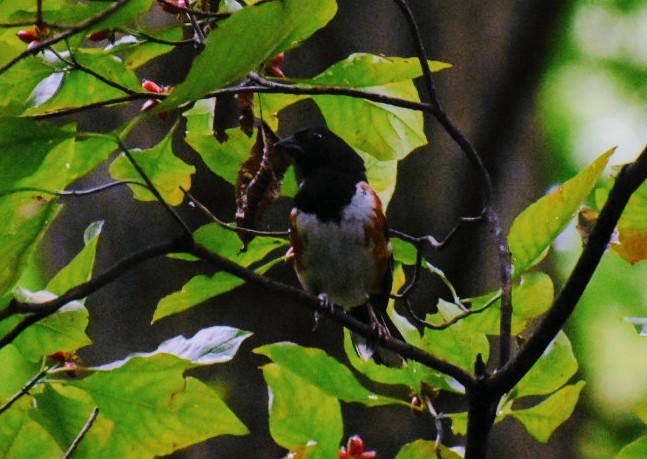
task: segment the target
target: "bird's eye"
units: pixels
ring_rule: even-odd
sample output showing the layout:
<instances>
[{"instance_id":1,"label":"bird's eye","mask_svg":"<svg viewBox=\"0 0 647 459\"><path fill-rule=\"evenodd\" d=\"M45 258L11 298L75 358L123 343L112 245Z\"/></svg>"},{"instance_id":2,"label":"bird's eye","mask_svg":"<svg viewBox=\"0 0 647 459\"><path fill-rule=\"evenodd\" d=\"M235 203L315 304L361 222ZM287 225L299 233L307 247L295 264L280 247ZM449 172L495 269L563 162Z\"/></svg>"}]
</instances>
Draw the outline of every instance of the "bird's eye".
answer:
<instances>
[{"instance_id":1,"label":"bird's eye","mask_svg":"<svg viewBox=\"0 0 647 459\"><path fill-rule=\"evenodd\" d=\"M322 133L318 132L316 133L313 134L313 135L315 139L319 140L323 139L323 137Z\"/></svg>"}]
</instances>

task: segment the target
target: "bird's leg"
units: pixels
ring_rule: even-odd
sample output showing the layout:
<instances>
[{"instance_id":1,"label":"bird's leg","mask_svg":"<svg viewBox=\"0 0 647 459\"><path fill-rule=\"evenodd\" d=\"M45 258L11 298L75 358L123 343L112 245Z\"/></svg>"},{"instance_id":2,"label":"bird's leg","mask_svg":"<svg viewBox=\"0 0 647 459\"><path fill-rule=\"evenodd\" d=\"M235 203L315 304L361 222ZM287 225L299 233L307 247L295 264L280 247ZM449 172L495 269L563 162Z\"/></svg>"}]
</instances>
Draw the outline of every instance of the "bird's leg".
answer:
<instances>
[{"instance_id":1,"label":"bird's leg","mask_svg":"<svg viewBox=\"0 0 647 459\"><path fill-rule=\"evenodd\" d=\"M325 293L320 293L318 297L321 307L331 312L332 312L334 305L330 299ZM314 316L314 325L312 331L314 331L318 328L322 314L318 311L315 311Z\"/></svg>"},{"instance_id":2,"label":"bird's leg","mask_svg":"<svg viewBox=\"0 0 647 459\"><path fill-rule=\"evenodd\" d=\"M390 333L388 329L382 322L375 313L373 309L369 303L367 306L369 314L370 322L369 324L372 330L376 333L378 337L382 339L390 336Z\"/></svg>"}]
</instances>

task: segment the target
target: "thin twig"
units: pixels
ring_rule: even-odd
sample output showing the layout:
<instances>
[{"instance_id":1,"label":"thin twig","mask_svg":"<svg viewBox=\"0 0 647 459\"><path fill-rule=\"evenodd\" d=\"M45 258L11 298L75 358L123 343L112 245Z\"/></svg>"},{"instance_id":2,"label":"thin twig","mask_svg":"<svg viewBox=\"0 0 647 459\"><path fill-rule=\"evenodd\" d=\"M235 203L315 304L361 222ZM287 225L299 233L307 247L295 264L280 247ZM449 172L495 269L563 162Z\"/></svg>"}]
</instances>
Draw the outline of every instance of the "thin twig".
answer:
<instances>
[{"instance_id":1,"label":"thin twig","mask_svg":"<svg viewBox=\"0 0 647 459\"><path fill-rule=\"evenodd\" d=\"M257 236L263 236L283 238L289 238L289 231L264 231L247 228L242 227L222 221L217 217L204 205L199 201L189 192L182 187L180 187L181 191L204 213L214 222L224 229L234 232L242 232Z\"/></svg>"},{"instance_id":2,"label":"thin twig","mask_svg":"<svg viewBox=\"0 0 647 459\"><path fill-rule=\"evenodd\" d=\"M487 219L493 229L499 257L499 270L502 293L502 300L500 326L500 343L499 358L501 366L509 360L511 353L512 288L512 265L506 237L501 225L498 213L493 206L492 200L494 187L490 176L480 156L470 141L449 116L442 106L435 90L433 76L429 66L427 56L417 23L411 10L405 0L394 0L402 12L406 20L415 43L426 86L431 99L432 113L435 118L466 155L471 164L479 171L484 183L484 204Z\"/></svg>"},{"instance_id":3,"label":"thin twig","mask_svg":"<svg viewBox=\"0 0 647 459\"><path fill-rule=\"evenodd\" d=\"M28 394L29 390L39 383L46 375L49 368L44 366L32 379L28 382L15 394L6 402L0 407L0 415L7 410L17 401L23 396Z\"/></svg>"},{"instance_id":4,"label":"thin twig","mask_svg":"<svg viewBox=\"0 0 647 459\"><path fill-rule=\"evenodd\" d=\"M147 185L143 183L131 180L123 180L119 181L114 181L95 187L82 190L70 190L56 191L34 187L25 187L12 189L4 193L0 193L0 196L3 196L15 193L23 192L38 193L59 196L81 196L99 193L117 186L126 185L137 185L148 189Z\"/></svg>"},{"instance_id":5,"label":"thin twig","mask_svg":"<svg viewBox=\"0 0 647 459\"><path fill-rule=\"evenodd\" d=\"M69 459L76 450L81 442L85 437L94 423L99 413L99 408L95 407L90 415L90 416L85 424L68 449L64 455L62 459Z\"/></svg>"}]
</instances>

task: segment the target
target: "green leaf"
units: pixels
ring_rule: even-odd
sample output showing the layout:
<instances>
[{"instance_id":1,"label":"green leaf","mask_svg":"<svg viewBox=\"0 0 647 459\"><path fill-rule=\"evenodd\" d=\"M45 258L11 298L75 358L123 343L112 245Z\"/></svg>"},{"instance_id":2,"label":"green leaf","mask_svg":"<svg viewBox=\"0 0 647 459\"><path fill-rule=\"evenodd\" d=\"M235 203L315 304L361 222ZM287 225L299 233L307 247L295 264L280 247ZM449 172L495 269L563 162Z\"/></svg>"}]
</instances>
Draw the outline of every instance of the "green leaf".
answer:
<instances>
[{"instance_id":1,"label":"green leaf","mask_svg":"<svg viewBox=\"0 0 647 459\"><path fill-rule=\"evenodd\" d=\"M574 409L579 397L581 391L585 384L583 380L576 384L567 386L558 391L539 404L529 409L517 410L512 410L511 415L520 421L534 438L541 442L546 443L554 431L564 422L569 419Z\"/></svg>"},{"instance_id":2,"label":"green leaf","mask_svg":"<svg viewBox=\"0 0 647 459\"><path fill-rule=\"evenodd\" d=\"M271 252L277 249L288 245L288 241L284 239L272 237L257 237L249 244L246 251L241 251L243 245L235 232L223 228L214 222L203 226L194 232L194 236L196 243L202 245L212 251L241 265L246 266L261 260Z\"/></svg>"},{"instance_id":3,"label":"green leaf","mask_svg":"<svg viewBox=\"0 0 647 459\"><path fill-rule=\"evenodd\" d=\"M238 80L254 69L280 52L293 47L327 24L337 12L337 6L335 0L286 0L279 2L271 2L252 7L244 8L220 23L207 37L205 49L196 57L185 80L172 91L170 95L160 106L164 107L177 106L185 102L199 98L209 91L222 87ZM219 71L213 71L215 65Z\"/></svg>"},{"instance_id":4,"label":"green leaf","mask_svg":"<svg viewBox=\"0 0 647 459\"><path fill-rule=\"evenodd\" d=\"M94 402L86 392L77 388L55 383L44 384L44 390L35 396L34 409L30 410L29 414L31 418L45 428L56 441L60 449L67 450L86 423L95 406ZM94 444L101 435L97 432L92 431L98 426L94 425L84 440Z\"/></svg>"},{"instance_id":5,"label":"green leaf","mask_svg":"<svg viewBox=\"0 0 647 459\"><path fill-rule=\"evenodd\" d=\"M477 355L481 354L483 361L487 362L489 355L489 343L485 334L477 331L462 321L460 321L442 330L425 329L422 342L422 346L426 351L460 366L469 371L473 370ZM456 305L440 299L438 303L439 313L427 316L427 321L438 326L446 322L462 312Z\"/></svg>"},{"instance_id":6,"label":"green leaf","mask_svg":"<svg viewBox=\"0 0 647 459\"><path fill-rule=\"evenodd\" d=\"M288 245L288 240L270 237L256 237L248 246L246 251L241 251L242 243L234 232L225 229L214 223L205 225L195 231L194 236L196 242L216 253L246 267L263 259L274 250ZM184 284L181 290L168 295L160 300L153 317L153 323L167 316L181 312L198 305L209 299L232 290L244 284L243 280L231 274L224 272L218 272L212 275L197 275ZM279 257L271 260L256 269L256 273L263 274L283 259Z\"/></svg>"},{"instance_id":7,"label":"green leaf","mask_svg":"<svg viewBox=\"0 0 647 459\"><path fill-rule=\"evenodd\" d=\"M400 400L375 394L362 386L349 369L334 358L329 356L322 350L314 348L305 348L293 343L284 342L267 345L254 349L255 353L265 355L281 368L298 376L329 395L346 402L357 402L369 406L378 406L392 404L401 404L408 405L408 403Z\"/></svg>"},{"instance_id":8,"label":"green leaf","mask_svg":"<svg viewBox=\"0 0 647 459\"><path fill-rule=\"evenodd\" d=\"M52 315L32 325L25 330L14 340L14 344L18 347L25 357L34 362L41 360L42 356L52 354L59 351L74 351L92 343L85 333L89 320L88 310L79 301L73 301L65 305ZM16 295L18 300L33 303L46 302L54 299L58 296L48 291L30 292L23 290Z\"/></svg>"},{"instance_id":9,"label":"green leaf","mask_svg":"<svg viewBox=\"0 0 647 459\"><path fill-rule=\"evenodd\" d=\"M4 91L0 92L0 112L5 116L14 116L23 113L28 107L28 103L30 96L35 88L45 79L55 72L55 68L39 58L22 59L6 72L0 74L0 87L12 89L9 91ZM0 36L0 41L5 47L8 43Z\"/></svg>"},{"instance_id":10,"label":"green leaf","mask_svg":"<svg viewBox=\"0 0 647 459\"><path fill-rule=\"evenodd\" d=\"M468 414L467 412L460 412L456 413L445 414L445 417L452 419L452 432L456 435L466 436L467 432Z\"/></svg>"},{"instance_id":11,"label":"green leaf","mask_svg":"<svg viewBox=\"0 0 647 459\"><path fill-rule=\"evenodd\" d=\"M2 378L0 378L0 406L4 403L20 390L23 387L39 372L39 365L27 360L14 344L9 344L0 350L0 367L4 369Z\"/></svg>"},{"instance_id":12,"label":"green leaf","mask_svg":"<svg viewBox=\"0 0 647 459\"><path fill-rule=\"evenodd\" d=\"M93 75L74 68L63 67L59 63L60 71L41 81L34 89L30 98L31 106L24 114L32 115L44 113L66 108L77 107L105 100L126 96L127 92L103 82ZM101 49L86 49L74 51L74 57L79 64L102 76L102 77L131 91L141 91L140 81L133 71L127 69L121 59L106 53Z\"/></svg>"},{"instance_id":13,"label":"green leaf","mask_svg":"<svg viewBox=\"0 0 647 459\"><path fill-rule=\"evenodd\" d=\"M627 261L633 264L645 259L647 259L647 183L643 183L632 195L629 200L617 225L618 237L618 242L611 245L611 248L617 252ZM604 203L599 203L600 206Z\"/></svg>"},{"instance_id":14,"label":"green leaf","mask_svg":"<svg viewBox=\"0 0 647 459\"><path fill-rule=\"evenodd\" d=\"M463 456L441 444L436 447L436 443L434 441L422 440L416 440L416 441L403 446L398 453L395 459L426 459L434 457L437 459L459 459Z\"/></svg>"},{"instance_id":15,"label":"green leaf","mask_svg":"<svg viewBox=\"0 0 647 459\"><path fill-rule=\"evenodd\" d=\"M113 44L105 48L111 54L119 54L123 59L124 64L127 69L133 70L138 68L155 58L175 50L177 46L149 41L144 38L138 38L132 35L122 37ZM147 35L153 36L159 39L169 41L180 41L183 37L183 28L175 26L162 31L146 31ZM138 32L133 32L136 36Z\"/></svg>"},{"instance_id":16,"label":"green leaf","mask_svg":"<svg viewBox=\"0 0 647 459\"><path fill-rule=\"evenodd\" d=\"M28 416L29 403L32 401L28 398L22 398L6 412L2 414L2 421L0 425L0 456L7 459L40 458L59 458L63 456L63 451L57 444L54 438L43 427Z\"/></svg>"},{"instance_id":17,"label":"green leaf","mask_svg":"<svg viewBox=\"0 0 647 459\"><path fill-rule=\"evenodd\" d=\"M156 354L147 358L134 357L121 366L111 371L98 371L82 380L67 382L72 386L85 390L100 409L100 422L95 424L89 433L102 436L104 440L99 448L90 450L91 446L98 447L97 442L81 442L79 453L81 457L149 457L165 455L212 437L226 434L241 435L248 433L245 427L216 394L201 382L191 377L184 377L183 372L193 364L189 361L167 354ZM135 450L123 456L114 454L128 452L129 448Z\"/></svg>"},{"instance_id":18,"label":"green leaf","mask_svg":"<svg viewBox=\"0 0 647 459\"><path fill-rule=\"evenodd\" d=\"M239 169L242 164L249 156L256 136L249 137L238 128L226 130L227 140L221 143L216 138L213 130L215 99L198 100L193 108L183 113L187 120L185 140L201 157L209 169L232 185L236 184Z\"/></svg>"},{"instance_id":19,"label":"green leaf","mask_svg":"<svg viewBox=\"0 0 647 459\"><path fill-rule=\"evenodd\" d=\"M395 261L408 266L416 264L417 251L416 247L412 244L397 237L390 240L393 249L393 253Z\"/></svg>"},{"instance_id":20,"label":"green leaf","mask_svg":"<svg viewBox=\"0 0 647 459\"><path fill-rule=\"evenodd\" d=\"M84 234L84 240L85 246L73 260L65 267L47 284L46 289L51 292L57 295L61 295L73 288L91 279L93 269L96 256L96 251L99 238L103 225L104 221L97 221L89 225Z\"/></svg>"},{"instance_id":21,"label":"green leaf","mask_svg":"<svg viewBox=\"0 0 647 459\"><path fill-rule=\"evenodd\" d=\"M514 399L529 395L542 395L551 393L563 385L577 372L578 366L577 360L573 354L570 341L561 330L559 333L536 363L525 375L513 390L510 396Z\"/></svg>"},{"instance_id":22,"label":"green leaf","mask_svg":"<svg viewBox=\"0 0 647 459\"><path fill-rule=\"evenodd\" d=\"M43 236L44 232L56 216L60 208L55 203L46 201L37 197L20 193L8 196L0 197L0 214L8 217L0 219L0 252L3 258L3 262L0 266L0 296L11 290L24 271L35 248Z\"/></svg>"},{"instance_id":23,"label":"green leaf","mask_svg":"<svg viewBox=\"0 0 647 459\"><path fill-rule=\"evenodd\" d=\"M188 339L183 336L177 336L164 342L154 351L147 353L135 353L122 360L116 361L93 369L96 370L113 370L123 366L133 359L148 358L162 354L169 354L184 360L187 368L195 366L208 365L227 362L233 358L243 341L252 335L252 333L226 326L214 326L201 330L192 337Z\"/></svg>"},{"instance_id":24,"label":"green leaf","mask_svg":"<svg viewBox=\"0 0 647 459\"><path fill-rule=\"evenodd\" d=\"M303 451L309 445L307 458L327 459L336 457L343 433L343 423L339 401L295 374L275 364L267 364L262 367L264 377L268 386L270 405L269 425L271 434L276 443L291 451Z\"/></svg>"},{"instance_id":25,"label":"green leaf","mask_svg":"<svg viewBox=\"0 0 647 459\"><path fill-rule=\"evenodd\" d=\"M642 436L625 447L616 455L614 459L644 459L647 455L647 436Z\"/></svg>"},{"instance_id":26,"label":"green leaf","mask_svg":"<svg viewBox=\"0 0 647 459\"><path fill-rule=\"evenodd\" d=\"M183 200L184 194L179 187L189 190L191 186L191 175L195 173L195 167L187 164L174 155L172 148L173 134L174 130L171 130L165 138L157 145L150 149L131 152L132 156L155 186L167 203L173 206L178 206ZM123 152L111 165L109 170L113 178L120 180L132 180L139 181L143 180ZM156 199L149 190L139 186L130 185L136 200L151 201Z\"/></svg>"},{"instance_id":27,"label":"green leaf","mask_svg":"<svg viewBox=\"0 0 647 459\"><path fill-rule=\"evenodd\" d=\"M513 286L512 295L513 299L512 334L516 336L522 333L526 328L529 322L547 311L553 303L554 297L554 288L552 280L547 274L540 272L533 272L523 275L519 280L519 284ZM488 335L499 335L500 329L500 311L501 303L500 298L484 311L463 319L464 323L477 330ZM477 309L483 306L499 292L494 292L471 300L471 309Z\"/></svg>"},{"instance_id":28,"label":"green leaf","mask_svg":"<svg viewBox=\"0 0 647 459\"><path fill-rule=\"evenodd\" d=\"M156 308L152 321L153 323L165 317L184 311L200 304L212 298L230 291L244 284L244 280L226 272L218 272L212 276L206 275L197 275L184 284L181 290L170 294L161 299ZM283 260L282 258L276 258L266 263L255 270L256 273L263 274L273 266Z\"/></svg>"},{"instance_id":29,"label":"green leaf","mask_svg":"<svg viewBox=\"0 0 647 459\"><path fill-rule=\"evenodd\" d=\"M52 23L65 24L72 24L84 22L100 14L110 7L115 6L113 2L94 1L88 2L79 2L75 0L46 1L43 6L43 16ZM124 6L95 25L91 30L98 30L123 26L147 12L155 2L155 0L128 0ZM27 21L36 19L36 5L20 2L20 7L16 7L12 14L6 19L16 21ZM89 32L85 29L82 36ZM5 7L6 0L2 6Z\"/></svg>"},{"instance_id":30,"label":"green leaf","mask_svg":"<svg viewBox=\"0 0 647 459\"><path fill-rule=\"evenodd\" d=\"M213 127L214 119L215 99L204 99L196 102L192 108L183 113L187 120L187 126L185 141L198 153L209 169L232 185L236 185L239 171L243 163L249 158L251 150L256 140L255 136L248 137L240 128L232 128L225 131L227 139L221 143L216 139ZM289 168L285 175L281 192L282 196L294 196L298 187L294 173L293 168Z\"/></svg>"},{"instance_id":31,"label":"green leaf","mask_svg":"<svg viewBox=\"0 0 647 459\"><path fill-rule=\"evenodd\" d=\"M575 177L567 181L556 190L533 203L516 218L511 227L508 238L509 248L513 256L515 275L519 275L541 261L549 247L555 239L566 227L583 201L591 192L614 150L613 148L602 155L583 171Z\"/></svg>"}]
</instances>

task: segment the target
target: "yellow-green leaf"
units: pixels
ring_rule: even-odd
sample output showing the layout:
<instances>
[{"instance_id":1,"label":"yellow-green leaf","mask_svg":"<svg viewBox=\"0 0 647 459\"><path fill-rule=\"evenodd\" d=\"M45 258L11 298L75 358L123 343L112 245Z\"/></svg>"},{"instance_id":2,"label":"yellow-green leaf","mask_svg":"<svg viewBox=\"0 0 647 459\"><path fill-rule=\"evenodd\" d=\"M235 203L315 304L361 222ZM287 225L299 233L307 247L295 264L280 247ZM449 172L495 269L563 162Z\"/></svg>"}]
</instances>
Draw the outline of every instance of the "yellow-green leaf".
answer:
<instances>
[{"instance_id":1,"label":"yellow-green leaf","mask_svg":"<svg viewBox=\"0 0 647 459\"><path fill-rule=\"evenodd\" d=\"M532 204L518 216L512 224L508 238L509 248L512 253L515 275L518 276L541 260L554 240L566 227L583 201L591 192L614 150L613 148L603 154L582 172L562 185L554 191Z\"/></svg>"},{"instance_id":2,"label":"yellow-green leaf","mask_svg":"<svg viewBox=\"0 0 647 459\"><path fill-rule=\"evenodd\" d=\"M173 130L157 145L150 149L138 151L131 151L132 156L153 183L162 196L170 205L177 206L183 201L184 195L180 187L186 190L191 189L191 175L195 173L195 167L187 164L174 155L172 148ZM120 180L131 180L143 182L142 178L135 169L123 152L110 166L110 172L113 178ZM140 186L130 185L135 198L144 201L152 201L156 198L149 190Z\"/></svg>"}]
</instances>

